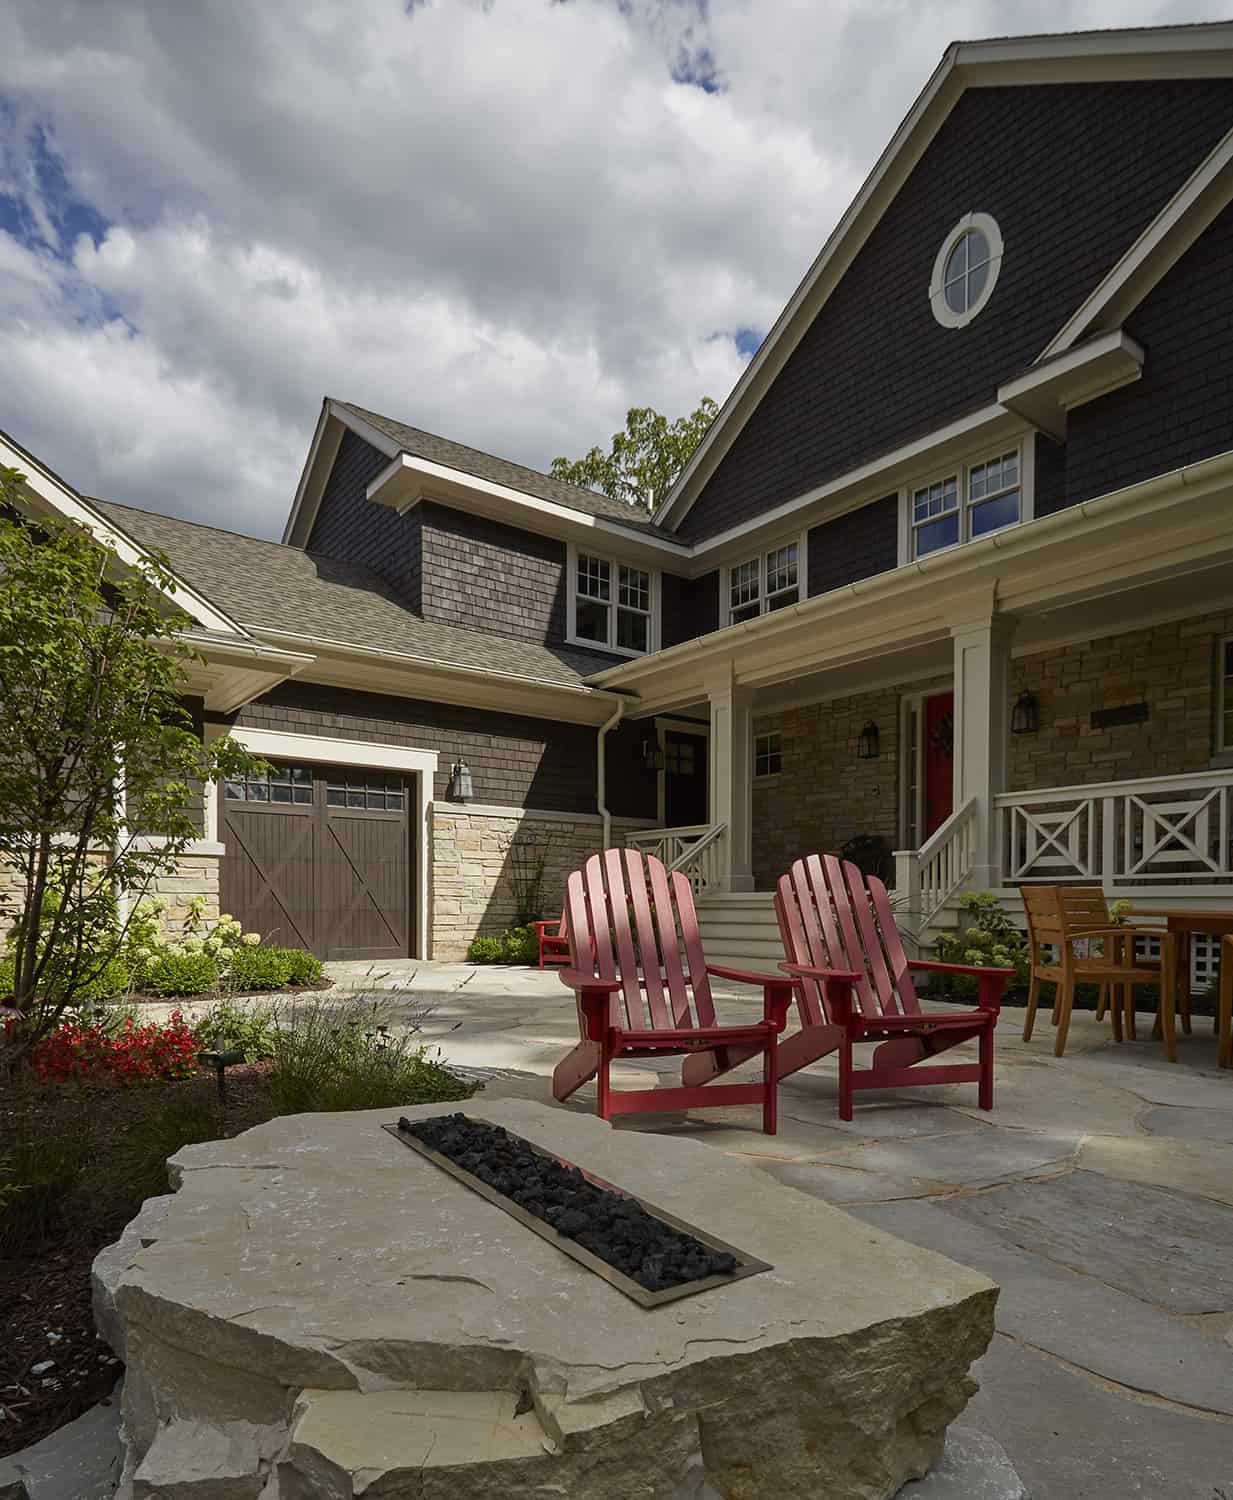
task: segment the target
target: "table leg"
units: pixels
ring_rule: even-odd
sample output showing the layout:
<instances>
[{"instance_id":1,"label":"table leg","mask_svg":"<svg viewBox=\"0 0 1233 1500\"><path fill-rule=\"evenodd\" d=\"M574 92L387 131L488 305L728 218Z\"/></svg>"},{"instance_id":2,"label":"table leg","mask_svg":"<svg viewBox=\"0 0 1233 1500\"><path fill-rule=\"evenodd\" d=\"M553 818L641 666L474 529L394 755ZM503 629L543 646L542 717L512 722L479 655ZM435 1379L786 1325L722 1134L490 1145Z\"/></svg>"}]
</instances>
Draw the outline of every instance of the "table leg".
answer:
<instances>
[{"instance_id":1,"label":"table leg","mask_svg":"<svg viewBox=\"0 0 1233 1500\"><path fill-rule=\"evenodd\" d=\"M1169 932L1162 936L1161 997L1158 1019L1165 1046L1167 1059L1174 1064L1177 1060L1175 1022L1176 993L1178 977L1177 964L1177 952L1180 946L1178 933Z\"/></svg>"},{"instance_id":2,"label":"table leg","mask_svg":"<svg viewBox=\"0 0 1233 1500\"><path fill-rule=\"evenodd\" d=\"M1218 1065L1223 1068L1233 1067L1233 937L1223 937L1221 945L1219 996L1217 1011L1218 1053Z\"/></svg>"},{"instance_id":3,"label":"table leg","mask_svg":"<svg viewBox=\"0 0 1233 1500\"><path fill-rule=\"evenodd\" d=\"M1183 1032L1187 1035L1191 1035L1191 976L1192 934L1187 930L1178 933L1179 965L1177 1007L1182 1023Z\"/></svg>"}]
</instances>

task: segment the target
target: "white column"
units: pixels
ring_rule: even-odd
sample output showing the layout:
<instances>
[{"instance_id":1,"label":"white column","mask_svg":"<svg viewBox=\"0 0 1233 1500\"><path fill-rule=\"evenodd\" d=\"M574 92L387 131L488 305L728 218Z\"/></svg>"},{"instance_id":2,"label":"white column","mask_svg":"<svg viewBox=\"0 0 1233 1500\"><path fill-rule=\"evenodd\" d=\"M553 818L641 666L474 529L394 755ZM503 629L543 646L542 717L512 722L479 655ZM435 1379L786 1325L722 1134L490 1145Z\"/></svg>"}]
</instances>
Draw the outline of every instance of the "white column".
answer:
<instances>
[{"instance_id":1,"label":"white column","mask_svg":"<svg viewBox=\"0 0 1233 1500\"><path fill-rule=\"evenodd\" d=\"M975 854L969 884L979 889L997 885L1001 878L1001 854L992 798L1006 789L1010 703L1010 645L1014 619L991 609L953 625L955 711L953 774L954 807L958 809L975 796L977 803Z\"/></svg>"},{"instance_id":2,"label":"white column","mask_svg":"<svg viewBox=\"0 0 1233 1500\"><path fill-rule=\"evenodd\" d=\"M732 891L753 890L752 859L752 690L736 685L730 671L706 685L710 711L709 764L709 822L727 824L724 888Z\"/></svg>"}]
</instances>

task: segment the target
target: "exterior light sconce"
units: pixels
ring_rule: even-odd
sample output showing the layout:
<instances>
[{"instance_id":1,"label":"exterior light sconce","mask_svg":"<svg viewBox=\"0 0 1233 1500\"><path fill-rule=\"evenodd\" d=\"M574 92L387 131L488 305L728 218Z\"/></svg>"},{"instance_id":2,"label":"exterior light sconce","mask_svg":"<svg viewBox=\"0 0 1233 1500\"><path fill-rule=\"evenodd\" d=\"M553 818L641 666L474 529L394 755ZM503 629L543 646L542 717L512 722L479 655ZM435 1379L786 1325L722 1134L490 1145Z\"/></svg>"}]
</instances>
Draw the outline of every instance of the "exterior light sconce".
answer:
<instances>
[{"instance_id":1,"label":"exterior light sconce","mask_svg":"<svg viewBox=\"0 0 1233 1500\"><path fill-rule=\"evenodd\" d=\"M472 774L465 760L460 759L452 765L447 794L452 801L465 802L473 799L474 793Z\"/></svg>"},{"instance_id":2,"label":"exterior light sconce","mask_svg":"<svg viewBox=\"0 0 1233 1500\"><path fill-rule=\"evenodd\" d=\"M642 752L644 764L647 771L652 772L657 772L664 769L665 763L664 752L652 741L645 738L642 742Z\"/></svg>"},{"instance_id":3,"label":"exterior light sconce","mask_svg":"<svg viewBox=\"0 0 1233 1500\"><path fill-rule=\"evenodd\" d=\"M878 758L880 751L880 733L877 724L868 720L862 729L858 738L857 754L859 759L866 760Z\"/></svg>"},{"instance_id":4,"label":"exterior light sconce","mask_svg":"<svg viewBox=\"0 0 1233 1500\"><path fill-rule=\"evenodd\" d=\"M1020 694L1013 707L1010 725L1011 733L1019 735L1036 733L1039 728L1039 709L1036 697L1026 690Z\"/></svg>"}]
</instances>

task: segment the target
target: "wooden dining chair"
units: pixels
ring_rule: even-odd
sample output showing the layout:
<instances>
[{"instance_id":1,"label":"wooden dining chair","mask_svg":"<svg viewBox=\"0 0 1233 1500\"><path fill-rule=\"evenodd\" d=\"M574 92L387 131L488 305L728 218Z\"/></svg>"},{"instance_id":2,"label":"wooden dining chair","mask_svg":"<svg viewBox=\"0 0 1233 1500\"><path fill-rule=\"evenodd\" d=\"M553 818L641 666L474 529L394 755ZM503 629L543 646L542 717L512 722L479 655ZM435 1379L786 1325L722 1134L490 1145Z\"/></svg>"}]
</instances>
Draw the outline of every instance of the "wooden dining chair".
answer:
<instances>
[{"instance_id":1,"label":"wooden dining chair","mask_svg":"<svg viewBox=\"0 0 1233 1500\"><path fill-rule=\"evenodd\" d=\"M1135 927L1112 922L1103 890L1099 886L1035 885L1019 887L1027 920L1031 958L1029 993L1023 1040L1031 1040L1042 982L1053 982L1057 987L1053 1013L1056 1057L1064 1054L1077 982L1095 983L1111 1012L1114 1037L1120 1043L1125 1033L1132 1041L1136 1035L1133 991L1136 985L1160 984L1162 1015L1168 998L1166 1040L1172 1061L1172 990L1175 965L1169 960L1174 940L1163 928ZM1162 943L1162 962L1136 957L1136 939L1156 938ZM1054 950L1057 958L1046 961L1041 950L1047 947ZM1080 941L1087 945L1087 953L1075 952ZM1095 955L1090 951L1093 942L1102 950Z\"/></svg>"}]
</instances>

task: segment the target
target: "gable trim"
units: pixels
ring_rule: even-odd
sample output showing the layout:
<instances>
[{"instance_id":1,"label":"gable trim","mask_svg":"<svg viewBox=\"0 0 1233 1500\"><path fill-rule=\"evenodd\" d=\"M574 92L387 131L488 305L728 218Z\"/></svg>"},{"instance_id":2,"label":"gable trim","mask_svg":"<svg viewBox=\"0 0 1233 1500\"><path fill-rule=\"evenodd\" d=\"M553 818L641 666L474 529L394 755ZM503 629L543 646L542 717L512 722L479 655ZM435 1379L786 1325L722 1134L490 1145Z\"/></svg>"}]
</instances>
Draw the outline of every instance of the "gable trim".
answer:
<instances>
[{"instance_id":1,"label":"gable trim","mask_svg":"<svg viewBox=\"0 0 1233 1500\"><path fill-rule=\"evenodd\" d=\"M1203 25L1052 35L952 43L744 372L653 519L669 529L678 528L723 458L967 87L1124 81L1233 75L1233 23L1219 22Z\"/></svg>"},{"instance_id":2,"label":"gable trim","mask_svg":"<svg viewBox=\"0 0 1233 1500\"><path fill-rule=\"evenodd\" d=\"M129 568L152 560L151 552L133 539L114 522L93 508L82 496L6 435L0 431L0 465L19 470L23 476L23 485L36 504L88 530L100 543L114 552L121 563ZM240 625L173 573L174 587L170 600L201 629L244 640L252 639Z\"/></svg>"},{"instance_id":3,"label":"gable trim","mask_svg":"<svg viewBox=\"0 0 1233 1500\"><path fill-rule=\"evenodd\" d=\"M1067 350L1090 332L1106 332L1120 325L1233 199L1233 129L1230 130L1086 299L1038 357L1037 364Z\"/></svg>"}]
</instances>

